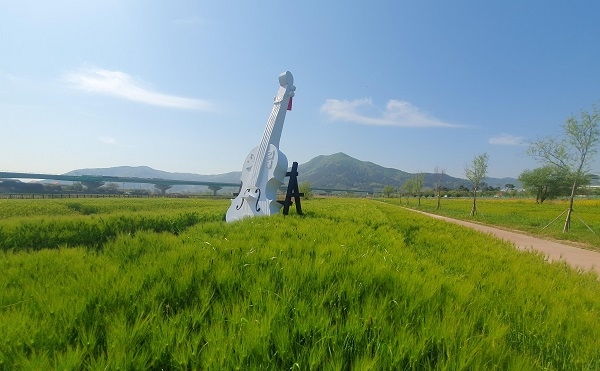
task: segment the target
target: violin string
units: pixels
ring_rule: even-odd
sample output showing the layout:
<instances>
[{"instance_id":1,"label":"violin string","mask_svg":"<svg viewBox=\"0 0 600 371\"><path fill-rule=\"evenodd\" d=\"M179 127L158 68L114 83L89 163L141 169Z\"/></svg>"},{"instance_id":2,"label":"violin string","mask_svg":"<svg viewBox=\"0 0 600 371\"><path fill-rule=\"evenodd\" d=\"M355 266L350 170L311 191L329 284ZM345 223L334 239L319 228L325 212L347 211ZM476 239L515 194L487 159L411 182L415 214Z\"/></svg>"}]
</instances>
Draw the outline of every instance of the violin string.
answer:
<instances>
[{"instance_id":1,"label":"violin string","mask_svg":"<svg viewBox=\"0 0 600 371\"><path fill-rule=\"evenodd\" d=\"M262 138L258 153L254 163L255 163L252 170L252 182L255 187L256 183L261 174L262 168L264 163L266 151L271 141L271 136L274 128L274 124L279 113L283 99L285 95L285 88L281 87L275 99L274 105Z\"/></svg>"},{"instance_id":2,"label":"violin string","mask_svg":"<svg viewBox=\"0 0 600 371\"><path fill-rule=\"evenodd\" d=\"M257 156L255 160L255 165L253 168L253 174L252 181L256 186L256 182L260 176L260 171L262 168L264 161L264 157L268 146L274 120L273 119L273 115L276 109L274 108L268 122L264 132L263 137Z\"/></svg>"}]
</instances>

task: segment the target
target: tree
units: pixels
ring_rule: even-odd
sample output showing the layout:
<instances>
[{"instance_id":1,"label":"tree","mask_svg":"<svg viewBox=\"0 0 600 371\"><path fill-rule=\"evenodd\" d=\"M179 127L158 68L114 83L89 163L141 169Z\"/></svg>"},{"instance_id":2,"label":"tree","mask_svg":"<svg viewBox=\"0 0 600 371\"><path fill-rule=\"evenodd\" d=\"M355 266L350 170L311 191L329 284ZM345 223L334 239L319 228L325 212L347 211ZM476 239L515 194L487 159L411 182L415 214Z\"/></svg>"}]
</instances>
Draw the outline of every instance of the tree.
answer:
<instances>
[{"instance_id":1,"label":"tree","mask_svg":"<svg viewBox=\"0 0 600 371\"><path fill-rule=\"evenodd\" d=\"M84 188L81 182L73 182L71 186L71 189L76 192L82 192Z\"/></svg>"},{"instance_id":2,"label":"tree","mask_svg":"<svg viewBox=\"0 0 600 371\"><path fill-rule=\"evenodd\" d=\"M524 188L536 195L536 203L541 204L547 199L553 199L560 195L567 195L570 188L570 185L567 179L567 175L564 170L554 165L548 165L531 170L525 170L519 175L519 179L523 184Z\"/></svg>"},{"instance_id":3,"label":"tree","mask_svg":"<svg viewBox=\"0 0 600 371\"><path fill-rule=\"evenodd\" d=\"M470 192L470 190L465 186L461 184L457 187L457 191L462 192Z\"/></svg>"},{"instance_id":4,"label":"tree","mask_svg":"<svg viewBox=\"0 0 600 371\"><path fill-rule=\"evenodd\" d=\"M443 179L445 174L445 169L441 169L437 166L435 166L434 171L434 189L437 199L436 211L437 210L439 210L441 206L441 196Z\"/></svg>"},{"instance_id":5,"label":"tree","mask_svg":"<svg viewBox=\"0 0 600 371\"><path fill-rule=\"evenodd\" d=\"M414 178L410 178L405 181L405 182L402 187L403 190L406 198L406 202L408 206L409 203L409 199L410 195L414 192L415 186L415 180Z\"/></svg>"},{"instance_id":6,"label":"tree","mask_svg":"<svg viewBox=\"0 0 600 371\"><path fill-rule=\"evenodd\" d=\"M423 185L424 181L424 174L422 173L417 173L414 177L414 181L413 185L414 187L414 191L417 195L418 199L418 205L420 208L420 203L422 192Z\"/></svg>"},{"instance_id":7,"label":"tree","mask_svg":"<svg viewBox=\"0 0 600 371\"><path fill-rule=\"evenodd\" d=\"M600 138L600 109L594 105L592 112L581 111L579 116L570 116L562 126L565 135L561 138L555 137L548 137L531 142L527 153L544 164L550 164L558 167L564 171L571 185L571 191L569 199L569 206L562 233L569 231L575 193L578 187L590 180L588 175L590 163L596 153Z\"/></svg>"},{"instance_id":8,"label":"tree","mask_svg":"<svg viewBox=\"0 0 600 371\"><path fill-rule=\"evenodd\" d=\"M393 186L389 185L385 186L384 187L382 190L383 195L388 198L392 195L391 194L395 192L395 188Z\"/></svg>"},{"instance_id":9,"label":"tree","mask_svg":"<svg viewBox=\"0 0 600 371\"><path fill-rule=\"evenodd\" d=\"M299 192L304 194L304 198L307 199L311 199L313 196L313 194L310 182L309 181L305 181L301 183L300 183L298 187Z\"/></svg>"},{"instance_id":10,"label":"tree","mask_svg":"<svg viewBox=\"0 0 600 371\"><path fill-rule=\"evenodd\" d=\"M465 166L465 175L467 179L471 181L473 188L473 202L471 211L470 215L473 216L476 214L476 201L477 191L482 179L486 176L488 164L488 153L484 153L479 155L475 156L471 164Z\"/></svg>"},{"instance_id":11,"label":"tree","mask_svg":"<svg viewBox=\"0 0 600 371\"><path fill-rule=\"evenodd\" d=\"M120 186L116 183L112 182L104 185L103 188L109 193L115 193L118 191L119 187Z\"/></svg>"},{"instance_id":12,"label":"tree","mask_svg":"<svg viewBox=\"0 0 600 371\"><path fill-rule=\"evenodd\" d=\"M516 187L515 185L511 183L508 183L504 185L504 191L510 196L514 196L516 193Z\"/></svg>"}]
</instances>

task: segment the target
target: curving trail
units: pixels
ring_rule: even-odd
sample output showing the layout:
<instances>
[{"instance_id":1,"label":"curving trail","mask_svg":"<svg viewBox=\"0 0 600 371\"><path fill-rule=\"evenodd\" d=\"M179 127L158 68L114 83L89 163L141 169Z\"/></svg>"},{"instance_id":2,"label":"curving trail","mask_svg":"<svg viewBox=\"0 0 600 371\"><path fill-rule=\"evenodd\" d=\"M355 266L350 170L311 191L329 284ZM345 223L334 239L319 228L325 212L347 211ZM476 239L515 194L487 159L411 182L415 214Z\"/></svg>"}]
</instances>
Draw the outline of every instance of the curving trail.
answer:
<instances>
[{"instance_id":1,"label":"curving trail","mask_svg":"<svg viewBox=\"0 0 600 371\"><path fill-rule=\"evenodd\" d=\"M548 240L541 239L520 233L465 221L450 218L407 208L409 210L423 214L435 218L472 228L480 231L494 235L498 238L512 242L517 248L528 251L533 249L546 255L549 261L563 261L574 267L588 271L595 271L600 276L600 253Z\"/></svg>"}]
</instances>

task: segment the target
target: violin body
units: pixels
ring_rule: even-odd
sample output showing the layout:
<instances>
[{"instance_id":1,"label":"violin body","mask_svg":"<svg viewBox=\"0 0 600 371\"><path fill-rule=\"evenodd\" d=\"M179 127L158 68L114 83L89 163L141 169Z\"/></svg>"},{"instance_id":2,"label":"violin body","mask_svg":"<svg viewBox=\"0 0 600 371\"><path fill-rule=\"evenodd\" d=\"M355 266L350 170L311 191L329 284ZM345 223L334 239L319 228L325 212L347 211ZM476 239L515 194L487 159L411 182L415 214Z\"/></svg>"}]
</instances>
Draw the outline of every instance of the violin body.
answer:
<instances>
[{"instance_id":1,"label":"violin body","mask_svg":"<svg viewBox=\"0 0 600 371\"><path fill-rule=\"evenodd\" d=\"M255 166L262 166L256 162L259 147L254 148L247 156L241 177L241 187L238 196L232 202L227 213L227 221L231 221L251 216L268 215L278 214L282 205L276 201L277 190L283 183L287 172L288 164L287 158L278 148L273 145L269 145L267 156L271 159L261 165L265 168L261 173L261 177L257 183L264 185L261 187L254 185L251 181L251 174Z\"/></svg>"},{"instance_id":2,"label":"violin body","mask_svg":"<svg viewBox=\"0 0 600 371\"><path fill-rule=\"evenodd\" d=\"M278 146L286 111L291 109L291 99L294 95L293 77L289 71L279 76L280 87L274 101L273 109L260 145L251 150L247 156L242 169L240 190L236 198L231 200L231 204L226 214L226 221L230 222L242 219L246 217L273 215L279 213L282 205L276 201L277 190L283 183L287 172L288 164L287 157L279 150Z\"/></svg>"}]
</instances>

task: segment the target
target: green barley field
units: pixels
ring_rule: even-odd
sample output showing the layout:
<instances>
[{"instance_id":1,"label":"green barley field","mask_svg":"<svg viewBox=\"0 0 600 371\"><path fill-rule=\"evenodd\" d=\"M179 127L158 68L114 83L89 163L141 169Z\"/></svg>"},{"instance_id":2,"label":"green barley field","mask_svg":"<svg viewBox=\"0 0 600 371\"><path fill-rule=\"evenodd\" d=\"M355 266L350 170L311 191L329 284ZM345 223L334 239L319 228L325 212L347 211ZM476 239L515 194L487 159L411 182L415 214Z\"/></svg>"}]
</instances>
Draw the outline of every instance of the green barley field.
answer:
<instances>
[{"instance_id":1,"label":"green barley field","mask_svg":"<svg viewBox=\"0 0 600 371\"><path fill-rule=\"evenodd\" d=\"M422 198L420 207L416 198L410 198L407 205L406 199L390 198L383 201L453 218L517 230L544 238L559 240L566 243L575 243L582 247L600 252L600 199L576 199L574 203L574 209L571 219L571 227L569 233L562 233L568 205L568 200L548 200L541 204L537 204L531 199L516 199L478 198L476 202L478 212L474 217L470 217L472 198L442 198L440 204L440 209L436 210L437 200L433 198Z\"/></svg>"},{"instance_id":2,"label":"green barley field","mask_svg":"<svg viewBox=\"0 0 600 371\"><path fill-rule=\"evenodd\" d=\"M451 370L600 370L600 282L596 274L574 270L563 263L546 263L541 255L517 251L512 245L478 232L408 211L396 204L369 199L311 199L303 202L305 214L248 219L228 225L224 220L229 200L176 199L0 200L0 370ZM480 206L486 218L491 212Z\"/></svg>"}]
</instances>

